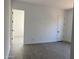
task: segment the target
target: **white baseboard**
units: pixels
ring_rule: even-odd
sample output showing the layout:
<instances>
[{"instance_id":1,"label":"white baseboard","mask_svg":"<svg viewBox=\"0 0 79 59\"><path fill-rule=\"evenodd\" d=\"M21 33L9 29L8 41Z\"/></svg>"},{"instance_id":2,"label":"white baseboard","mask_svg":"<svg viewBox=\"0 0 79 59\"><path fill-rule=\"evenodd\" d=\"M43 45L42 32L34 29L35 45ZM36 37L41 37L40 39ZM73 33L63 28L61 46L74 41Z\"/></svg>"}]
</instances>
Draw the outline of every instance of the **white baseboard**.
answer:
<instances>
[{"instance_id":1,"label":"white baseboard","mask_svg":"<svg viewBox=\"0 0 79 59\"><path fill-rule=\"evenodd\" d=\"M46 41L48 42L42 41L44 42L40 41L42 42L30 42L28 43L24 42L24 45L29 44L38 44L47 43L58 42L58 41ZM60 41L62 40L58 40Z\"/></svg>"}]
</instances>

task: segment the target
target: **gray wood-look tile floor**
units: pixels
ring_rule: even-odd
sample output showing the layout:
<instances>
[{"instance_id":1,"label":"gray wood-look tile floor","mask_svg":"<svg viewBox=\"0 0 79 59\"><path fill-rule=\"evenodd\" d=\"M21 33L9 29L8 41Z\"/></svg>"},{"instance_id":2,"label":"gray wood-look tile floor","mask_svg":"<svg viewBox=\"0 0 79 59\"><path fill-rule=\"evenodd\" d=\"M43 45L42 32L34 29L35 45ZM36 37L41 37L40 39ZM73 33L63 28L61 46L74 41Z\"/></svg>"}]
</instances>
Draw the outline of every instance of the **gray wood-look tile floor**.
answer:
<instances>
[{"instance_id":1,"label":"gray wood-look tile floor","mask_svg":"<svg viewBox=\"0 0 79 59\"><path fill-rule=\"evenodd\" d=\"M62 42L55 42L49 43L35 44L23 45L21 39L22 38L17 38L19 39L14 40L13 47L11 50L10 54L9 59L70 59L70 44Z\"/></svg>"}]
</instances>

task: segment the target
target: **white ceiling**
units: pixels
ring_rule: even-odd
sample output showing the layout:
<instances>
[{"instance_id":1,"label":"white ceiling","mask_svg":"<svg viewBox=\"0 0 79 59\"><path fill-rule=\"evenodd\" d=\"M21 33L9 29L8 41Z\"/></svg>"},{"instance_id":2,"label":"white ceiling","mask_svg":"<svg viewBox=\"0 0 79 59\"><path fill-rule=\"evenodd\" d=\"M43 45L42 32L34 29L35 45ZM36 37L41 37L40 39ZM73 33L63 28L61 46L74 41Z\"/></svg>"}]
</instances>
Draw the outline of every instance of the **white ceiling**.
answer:
<instances>
[{"instance_id":1,"label":"white ceiling","mask_svg":"<svg viewBox=\"0 0 79 59\"><path fill-rule=\"evenodd\" d=\"M55 7L63 9L66 9L73 8L73 6L74 0L15 0L18 1L25 2L35 4L48 6Z\"/></svg>"}]
</instances>

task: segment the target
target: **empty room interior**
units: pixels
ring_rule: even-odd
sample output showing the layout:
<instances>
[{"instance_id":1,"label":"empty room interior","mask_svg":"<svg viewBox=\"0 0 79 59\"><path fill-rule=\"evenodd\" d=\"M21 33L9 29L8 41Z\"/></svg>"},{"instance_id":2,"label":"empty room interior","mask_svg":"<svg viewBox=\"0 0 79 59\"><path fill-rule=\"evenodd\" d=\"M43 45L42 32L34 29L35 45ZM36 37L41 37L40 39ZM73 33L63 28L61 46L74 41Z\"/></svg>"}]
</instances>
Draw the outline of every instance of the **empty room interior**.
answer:
<instances>
[{"instance_id":1,"label":"empty room interior","mask_svg":"<svg viewBox=\"0 0 79 59\"><path fill-rule=\"evenodd\" d=\"M5 11L4 9L5 14L4 25L5 29L4 32L5 30L4 47L4 58L7 59L71 59L71 48L73 37L72 39L73 35L72 36L73 32L73 24L74 18L73 20L74 16L73 11L74 11L73 2L74 4L73 0L5 0Z\"/></svg>"}]
</instances>

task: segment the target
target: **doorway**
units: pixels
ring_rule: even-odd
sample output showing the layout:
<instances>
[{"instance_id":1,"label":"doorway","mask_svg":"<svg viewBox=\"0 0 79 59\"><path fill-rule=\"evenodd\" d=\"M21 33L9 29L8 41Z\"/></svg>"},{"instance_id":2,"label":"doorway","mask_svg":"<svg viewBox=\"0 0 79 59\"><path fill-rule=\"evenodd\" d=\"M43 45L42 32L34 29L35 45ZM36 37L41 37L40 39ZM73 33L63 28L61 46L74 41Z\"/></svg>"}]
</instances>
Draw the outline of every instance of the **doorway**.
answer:
<instances>
[{"instance_id":1,"label":"doorway","mask_svg":"<svg viewBox=\"0 0 79 59\"><path fill-rule=\"evenodd\" d=\"M12 32L13 36L12 34L13 38L12 42L13 46L13 52L14 50L13 54L16 55L14 54L18 53L19 49L23 47L24 41L24 10L22 10L12 9L13 15L12 14L13 19L12 17L13 22L12 20L12 25L13 31Z\"/></svg>"},{"instance_id":2,"label":"doorway","mask_svg":"<svg viewBox=\"0 0 79 59\"><path fill-rule=\"evenodd\" d=\"M9 58L12 59L10 58L17 59L14 57L17 57L15 56L19 54L21 57L21 54L19 52L23 49L24 39L24 10L12 9L12 17L10 23L10 39L11 37L10 46L11 46ZM20 59L20 58L19 57L19 59Z\"/></svg>"}]
</instances>

